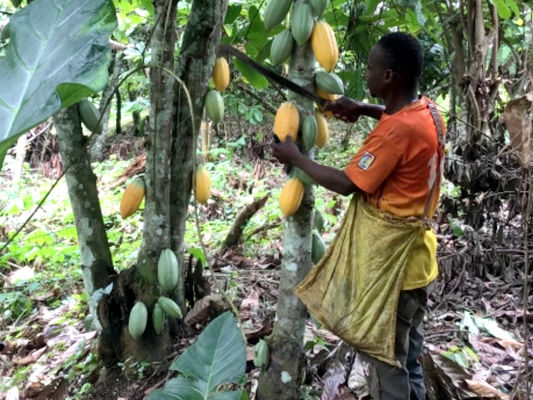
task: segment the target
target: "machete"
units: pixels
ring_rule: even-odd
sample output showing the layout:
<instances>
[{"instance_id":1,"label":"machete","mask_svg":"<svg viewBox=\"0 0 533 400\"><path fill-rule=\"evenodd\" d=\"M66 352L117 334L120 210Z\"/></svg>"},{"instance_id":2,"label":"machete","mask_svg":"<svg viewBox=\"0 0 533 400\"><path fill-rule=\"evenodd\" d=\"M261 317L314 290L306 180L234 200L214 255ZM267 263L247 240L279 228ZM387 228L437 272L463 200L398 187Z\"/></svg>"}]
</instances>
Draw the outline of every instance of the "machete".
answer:
<instances>
[{"instance_id":1,"label":"machete","mask_svg":"<svg viewBox=\"0 0 533 400\"><path fill-rule=\"evenodd\" d=\"M319 105L323 107L330 102L329 101L307 90L301 86L279 75L256 62L240 51L229 45L225 44L218 44L218 53L224 54L225 53L230 54L251 67L266 77L294 92L319 104Z\"/></svg>"}]
</instances>

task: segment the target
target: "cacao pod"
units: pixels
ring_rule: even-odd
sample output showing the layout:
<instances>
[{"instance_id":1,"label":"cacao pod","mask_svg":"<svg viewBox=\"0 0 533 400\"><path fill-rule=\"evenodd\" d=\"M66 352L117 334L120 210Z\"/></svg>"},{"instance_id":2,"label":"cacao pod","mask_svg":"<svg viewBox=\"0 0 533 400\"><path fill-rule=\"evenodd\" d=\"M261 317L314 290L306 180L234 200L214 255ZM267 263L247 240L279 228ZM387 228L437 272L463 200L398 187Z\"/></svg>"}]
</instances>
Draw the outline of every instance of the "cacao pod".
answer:
<instances>
[{"instance_id":1,"label":"cacao pod","mask_svg":"<svg viewBox=\"0 0 533 400\"><path fill-rule=\"evenodd\" d=\"M255 367L260 368L266 368L268 365L270 357L269 354L269 349L267 344L264 340L260 339L254 347L254 353L253 362Z\"/></svg>"},{"instance_id":2,"label":"cacao pod","mask_svg":"<svg viewBox=\"0 0 533 400\"><path fill-rule=\"evenodd\" d=\"M272 42L270 54L270 58L273 65L278 65L285 61L291 54L293 50L294 44L294 40L291 32L285 29L277 35L276 35Z\"/></svg>"},{"instance_id":3,"label":"cacao pod","mask_svg":"<svg viewBox=\"0 0 533 400\"><path fill-rule=\"evenodd\" d=\"M152 319L154 331L159 335L162 331L164 326L165 318L165 313L161 307L159 303L155 302L152 314Z\"/></svg>"},{"instance_id":4,"label":"cacao pod","mask_svg":"<svg viewBox=\"0 0 533 400\"><path fill-rule=\"evenodd\" d=\"M143 199L145 194L145 189L144 182L141 178L137 178L131 182L126 188L121 199L120 206L120 213L123 220L137 211Z\"/></svg>"},{"instance_id":5,"label":"cacao pod","mask_svg":"<svg viewBox=\"0 0 533 400\"><path fill-rule=\"evenodd\" d=\"M327 100L333 101L339 98L339 96L335 94L330 94L325 92L317 87L315 87L315 93L321 97ZM330 111L324 111L323 107L319 104L318 103L318 108L325 117L329 118L333 117L333 113Z\"/></svg>"},{"instance_id":6,"label":"cacao pod","mask_svg":"<svg viewBox=\"0 0 533 400\"><path fill-rule=\"evenodd\" d=\"M312 8L313 12L316 17L320 17L327 7L329 3L329 0L310 0L310 4Z\"/></svg>"},{"instance_id":7,"label":"cacao pod","mask_svg":"<svg viewBox=\"0 0 533 400\"><path fill-rule=\"evenodd\" d=\"M96 134L102 134L102 124L101 117L100 113L93 103L87 99L80 101L78 107L82 123L92 132Z\"/></svg>"},{"instance_id":8,"label":"cacao pod","mask_svg":"<svg viewBox=\"0 0 533 400\"><path fill-rule=\"evenodd\" d=\"M326 247L320 235L315 231L313 231L312 238L312 255L311 253L313 265L314 264L316 264L321 260L324 255L326 251Z\"/></svg>"},{"instance_id":9,"label":"cacao pod","mask_svg":"<svg viewBox=\"0 0 533 400\"><path fill-rule=\"evenodd\" d=\"M303 123L302 130L303 147L306 152L310 150L314 145L316 141L317 135L317 125L316 118L312 115L305 118Z\"/></svg>"},{"instance_id":10,"label":"cacao pod","mask_svg":"<svg viewBox=\"0 0 533 400\"><path fill-rule=\"evenodd\" d=\"M206 96L205 102L205 106L206 112L210 119L216 124L222 120L224 113L224 103L223 99L219 91L213 89L208 92Z\"/></svg>"},{"instance_id":11,"label":"cacao pod","mask_svg":"<svg viewBox=\"0 0 533 400\"><path fill-rule=\"evenodd\" d=\"M331 72L337 63L338 57L338 49L335 34L327 22L321 21L315 23L311 37L311 43L314 55L319 63L326 71Z\"/></svg>"},{"instance_id":12,"label":"cacao pod","mask_svg":"<svg viewBox=\"0 0 533 400\"><path fill-rule=\"evenodd\" d=\"M269 0L266 6L265 11L263 15L264 24L267 31L274 27L281 23L287 14L291 5L292 0Z\"/></svg>"},{"instance_id":13,"label":"cacao pod","mask_svg":"<svg viewBox=\"0 0 533 400\"><path fill-rule=\"evenodd\" d=\"M326 93L331 94L338 94L340 95L344 94L344 88L343 83L341 79L338 75L334 73L330 73L323 71L317 71L314 77L316 87L320 90Z\"/></svg>"},{"instance_id":14,"label":"cacao pod","mask_svg":"<svg viewBox=\"0 0 533 400\"><path fill-rule=\"evenodd\" d=\"M329 131L328 124L324 116L319 112L315 112L315 116L317 124L317 139L315 145L319 148L321 148L328 142L329 138Z\"/></svg>"},{"instance_id":15,"label":"cacao pod","mask_svg":"<svg viewBox=\"0 0 533 400\"><path fill-rule=\"evenodd\" d=\"M148 312L146 307L143 302L139 301L133 306L130 312L128 324L128 329L129 333L133 339L137 339L141 337L144 332L146 328Z\"/></svg>"},{"instance_id":16,"label":"cacao pod","mask_svg":"<svg viewBox=\"0 0 533 400\"><path fill-rule=\"evenodd\" d=\"M174 253L171 249L163 249L158 260L158 280L161 287L164 291L169 291L175 288L178 283L179 275L178 261Z\"/></svg>"},{"instance_id":17,"label":"cacao pod","mask_svg":"<svg viewBox=\"0 0 533 400\"><path fill-rule=\"evenodd\" d=\"M311 8L309 4L303 2L299 2L295 4L291 22L291 30L294 38L298 44L298 45L303 46L307 42L310 37L313 30L314 20Z\"/></svg>"},{"instance_id":18,"label":"cacao pod","mask_svg":"<svg viewBox=\"0 0 533 400\"><path fill-rule=\"evenodd\" d=\"M160 298L159 296L158 301L157 301L165 313L173 317L179 318L181 319L182 318L182 314L181 310L177 304L171 299L167 297L161 296Z\"/></svg>"},{"instance_id":19,"label":"cacao pod","mask_svg":"<svg viewBox=\"0 0 533 400\"><path fill-rule=\"evenodd\" d=\"M304 187L303 182L296 178L292 178L287 181L282 190L280 195L279 202L280 208L284 216L288 217L292 215L296 212L300 205L302 200L304 191Z\"/></svg>"},{"instance_id":20,"label":"cacao pod","mask_svg":"<svg viewBox=\"0 0 533 400\"><path fill-rule=\"evenodd\" d=\"M196 200L202 204L206 204L209 197L211 193L211 186L210 175L206 168L202 166L197 168L195 175L195 196Z\"/></svg>"},{"instance_id":21,"label":"cacao pod","mask_svg":"<svg viewBox=\"0 0 533 400\"><path fill-rule=\"evenodd\" d=\"M299 113L297 108L292 102L286 102L281 104L277 111L275 116L274 123L273 131L282 142L285 141L287 136L291 137L293 141L296 141L300 122Z\"/></svg>"},{"instance_id":22,"label":"cacao pod","mask_svg":"<svg viewBox=\"0 0 533 400\"><path fill-rule=\"evenodd\" d=\"M290 177L299 179L303 184L307 185L311 185L316 184L316 183L313 178L312 179L309 175L299 168L295 167L292 167L292 169L290 173Z\"/></svg>"},{"instance_id":23,"label":"cacao pod","mask_svg":"<svg viewBox=\"0 0 533 400\"><path fill-rule=\"evenodd\" d=\"M219 92L223 92L228 86L230 82L230 70L229 65L227 61L224 57L218 57L215 62L213 69L212 78L215 86Z\"/></svg>"},{"instance_id":24,"label":"cacao pod","mask_svg":"<svg viewBox=\"0 0 533 400\"><path fill-rule=\"evenodd\" d=\"M324 231L324 227L325 223L324 218L321 212L320 211L315 209L314 220L314 224L318 231L321 233Z\"/></svg>"}]
</instances>

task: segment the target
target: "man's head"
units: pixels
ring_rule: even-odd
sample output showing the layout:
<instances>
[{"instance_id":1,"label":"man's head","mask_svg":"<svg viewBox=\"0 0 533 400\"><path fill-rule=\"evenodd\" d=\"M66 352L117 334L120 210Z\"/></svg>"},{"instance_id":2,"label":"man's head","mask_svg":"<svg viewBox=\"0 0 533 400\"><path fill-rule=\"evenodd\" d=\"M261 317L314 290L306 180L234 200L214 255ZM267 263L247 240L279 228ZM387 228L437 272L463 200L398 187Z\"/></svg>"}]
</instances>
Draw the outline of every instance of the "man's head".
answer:
<instances>
[{"instance_id":1,"label":"man's head","mask_svg":"<svg viewBox=\"0 0 533 400\"><path fill-rule=\"evenodd\" d=\"M383 36L379 41L372 49L369 55L368 62L367 83L372 96L383 97L384 92L389 91L391 87L401 85L406 90L416 90L423 66L423 54L421 46L414 37L405 33L395 32Z\"/></svg>"}]
</instances>

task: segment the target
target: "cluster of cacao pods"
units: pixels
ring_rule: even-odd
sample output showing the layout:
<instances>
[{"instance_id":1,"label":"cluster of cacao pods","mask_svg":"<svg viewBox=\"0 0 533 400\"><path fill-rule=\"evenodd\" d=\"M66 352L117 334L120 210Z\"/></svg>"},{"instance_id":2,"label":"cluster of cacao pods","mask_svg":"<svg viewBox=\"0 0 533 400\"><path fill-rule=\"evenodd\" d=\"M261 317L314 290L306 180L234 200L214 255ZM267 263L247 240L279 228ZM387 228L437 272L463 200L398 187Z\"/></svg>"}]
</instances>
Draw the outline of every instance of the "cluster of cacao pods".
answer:
<instances>
[{"instance_id":1,"label":"cluster of cacao pods","mask_svg":"<svg viewBox=\"0 0 533 400\"><path fill-rule=\"evenodd\" d=\"M162 291L167 292L171 291L177 286L179 279L179 267L177 258L171 249L164 249L161 253L158 262L157 269L158 281ZM182 318L182 312L178 305L171 299L161 295L153 306L152 317L152 321L154 330L158 335L162 332L167 315L177 318ZM141 301L137 301L130 311L128 323L128 330L132 338L136 339L140 338L146 329L148 318L148 311L146 305Z\"/></svg>"},{"instance_id":2,"label":"cluster of cacao pods","mask_svg":"<svg viewBox=\"0 0 533 400\"><path fill-rule=\"evenodd\" d=\"M329 4L329 0L311 0L307 1L291 0L268 0L263 17L266 30L276 27L282 23L293 5L291 18L290 29L283 29L273 40L271 47L270 58L273 65L278 65L286 61L291 55L295 46L305 46L309 41L315 57L322 69L315 72L314 77L315 92L320 96L329 100L333 100L344 93L343 83L340 77L332 72L338 60L338 49L334 33L328 23L319 19ZM290 101L281 104L275 115L273 131L280 141L285 141L289 135L294 142L298 141L305 152L309 152L313 146L321 148L329 141L329 128L324 115L330 116L330 112L325 114L321 108L313 113L302 118L296 105ZM304 184L309 185L315 183L304 172L294 168L289 179L281 191L279 202L282 213L286 217L292 215L299 207L303 196Z\"/></svg>"},{"instance_id":3,"label":"cluster of cacao pods","mask_svg":"<svg viewBox=\"0 0 533 400\"><path fill-rule=\"evenodd\" d=\"M230 69L227 60L223 57L218 57L215 61L212 74L212 79L216 89L209 90L206 96L204 107L209 118L216 124L222 120L224 113L224 102L221 94L228 86L230 82Z\"/></svg>"},{"instance_id":4,"label":"cluster of cacao pods","mask_svg":"<svg viewBox=\"0 0 533 400\"><path fill-rule=\"evenodd\" d=\"M152 317L152 322L155 333L159 334L163 331L166 315L177 318L182 318L182 312L178 305L171 299L164 296L160 296L153 306ZM131 337L136 340L140 338L146 330L148 319L148 310L145 304L141 301L137 301L130 311L128 323L128 331Z\"/></svg>"}]
</instances>

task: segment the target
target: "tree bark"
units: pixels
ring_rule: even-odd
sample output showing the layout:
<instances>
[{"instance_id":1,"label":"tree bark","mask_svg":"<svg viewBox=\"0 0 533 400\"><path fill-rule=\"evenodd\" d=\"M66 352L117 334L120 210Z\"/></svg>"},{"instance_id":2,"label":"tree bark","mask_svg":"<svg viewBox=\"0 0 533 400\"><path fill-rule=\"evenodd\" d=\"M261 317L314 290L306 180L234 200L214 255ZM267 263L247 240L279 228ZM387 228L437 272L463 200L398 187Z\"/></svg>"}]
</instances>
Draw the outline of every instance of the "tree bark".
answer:
<instances>
[{"instance_id":1,"label":"tree bark","mask_svg":"<svg viewBox=\"0 0 533 400\"><path fill-rule=\"evenodd\" d=\"M115 274L98 196L96 184L96 177L91 168L89 155L86 149L86 139L82 133L77 105L75 105L57 112L54 119L63 168L70 167L65 175L77 230L84 284L89 300L97 289L101 289L108 285ZM102 327L97 317L95 302L89 301L90 309L94 324L99 331Z\"/></svg>"},{"instance_id":2,"label":"tree bark","mask_svg":"<svg viewBox=\"0 0 533 400\"><path fill-rule=\"evenodd\" d=\"M194 121L191 120L191 114L185 93L181 86L177 86L175 104L177 112L173 133L171 166L172 174L170 185L166 186L173 189L170 192L171 236L170 247L177 254L181 254L186 221L192 186L192 177L196 144L193 140L193 127L199 134L204 103L204 99L208 89L208 83L216 56L214 51L220 40L223 23L227 9L228 0L194 0L184 34L181 50L175 73L186 85L192 98L193 105ZM183 269L181 270L180 282L178 290L180 303L183 303L184 283Z\"/></svg>"},{"instance_id":3,"label":"tree bark","mask_svg":"<svg viewBox=\"0 0 533 400\"><path fill-rule=\"evenodd\" d=\"M302 281L312 267L311 254L314 199L312 186L306 186L302 202L296 214L284 220L283 259L281 268L280 287L275 323L272 334L267 340L271 356L271 361L267 370L260 376L258 390L258 398L262 400L291 400L299 398L299 392L302 380L304 363L303 343L305 327L307 319L307 310L301 301L294 295L293 290L296 285ZM289 75L289 79L313 92L314 88L313 79L316 62L309 43L296 49L293 55ZM310 101L292 93L288 97L299 109L301 122L306 117L314 114L314 104Z\"/></svg>"}]
</instances>

